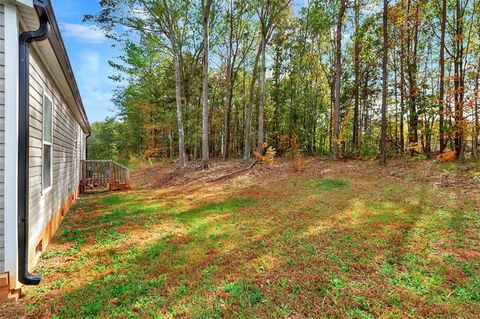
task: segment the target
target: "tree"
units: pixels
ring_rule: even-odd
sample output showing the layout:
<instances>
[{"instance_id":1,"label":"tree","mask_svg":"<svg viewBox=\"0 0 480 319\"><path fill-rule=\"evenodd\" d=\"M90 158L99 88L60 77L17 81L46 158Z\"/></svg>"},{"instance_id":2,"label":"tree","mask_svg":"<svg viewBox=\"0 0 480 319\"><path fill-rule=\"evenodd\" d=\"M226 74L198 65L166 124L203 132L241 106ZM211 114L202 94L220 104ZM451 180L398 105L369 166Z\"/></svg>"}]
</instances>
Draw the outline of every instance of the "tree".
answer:
<instances>
[{"instance_id":1,"label":"tree","mask_svg":"<svg viewBox=\"0 0 480 319\"><path fill-rule=\"evenodd\" d=\"M173 62L175 74L176 102L176 110L178 130L178 142L179 164L180 168L185 168L187 164L185 152L185 137L183 119L182 100L181 63L182 59L181 54L184 38L186 25L184 19L189 8L190 2L186 1L165 0L153 2L142 0L133 0L126 2L115 0L116 1L100 2L102 9L100 13L94 16L88 14L84 19L96 22L107 34L111 38L121 42L126 42L122 39L125 34L118 34L116 26L121 25L125 27L129 31L133 30L144 36L157 42L161 47L166 48L170 51ZM141 15L132 15L127 8L134 7Z\"/></svg>"},{"instance_id":2,"label":"tree","mask_svg":"<svg viewBox=\"0 0 480 319\"><path fill-rule=\"evenodd\" d=\"M248 12L247 8L248 4L246 1L239 1L234 4L234 0L229 0L228 8L226 9L225 20L226 29L228 30L226 42L225 71L226 95L225 104L224 129L223 152L223 160L228 159L230 151L231 123L231 113L233 104L234 92L234 86L239 70L239 66L243 64L248 56L253 41L249 40L247 35L249 27L248 20L250 16L244 17Z\"/></svg>"},{"instance_id":3,"label":"tree","mask_svg":"<svg viewBox=\"0 0 480 319\"><path fill-rule=\"evenodd\" d=\"M355 77L354 100L354 108L352 140L353 151L355 155L358 148L358 140L359 128L358 126L359 116L360 82L360 0L356 0L354 8L355 12L354 24L355 32L354 55L354 71Z\"/></svg>"},{"instance_id":4,"label":"tree","mask_svg":"<svg viewBox=\"0 0 480 319\"><path fill-rule=\"evenodd\" d=\"M253 115L254 98L255 90L255 85L258 73L258 62L262 53L262 48L263 47L259 46L255 58L253 65L253 69L251 79L249 93L249 98L248 109L246 112L246 116L244 130L244 139L243 143L244 145L243 160L245 161L250 159L251 147L251 135Z\"/></svg>"},{"instance_id":5,"label":"tree","mask_svg":"<svg viewBox=\"0 0 480 319\"><path fill-rule=\"evenodd\" d=\"M309 0L299 7L292 7L289 0L195 0L181 1L114 0L101 2L102 12L90 17L122 50L121 56L111 62L118 85L115 95L122 146L117 146L119 157L154 159L162 157L179 158L180 166L186 165L187 157L193 160L201 158L205 168L211 158L237 156L250 159L252 146L262 153L266 141L281 155L290 154L328 155L337 159L341 157L379 158L383 162L390 151L429 156L439 151L454 150L459 157L478 157L479 33L477 24L480 14L477 1L468 0L436 1L400 0L387 2L384 11L365 9L378 7L374 0L331 1ZM394 113L389 114L389 100L395 103Z\"/></svg>"},{"instance_id":6,"label":"tree","mask_svg":"<svg viewBox=\"0 0 480 319\"><path fill-rule=\"evenodd\" d=\"M203 106L202 123L202 164L204 169L208 168L209 164L209 148L208 141L209 137L208 132L209 129L208 120L209 113L208 108L208 96L209 74L208 75L209 67L209 35L210 13L213 2L213 0L202 0L202 7L203 27L204 31L203 42L203 58L202 81L202 102Z\"/></svg>"},{"instance_id":7,"label":"tree","mask_svg":"<svg viewBox=\"0 0 480 319\"><path fill-rule=\"evenodd\" d=\"M387 101L388 89L387 85L388 73L387 65L388 57L388 0L384 0L383 3L383 59L382 68L383 72L382 91L382 113L381 136L381 140L380 165L386 165L386 153L387 149L386 145L387 129Z\"/></svg>"},{"instance_id":8,"label":"tree","mask_svg":"<svg viewBox=\"0 0 480 319\"><path fill-rule=\"evenodd\" d=\"M410 154L413 156L418 152L418 124L417 101L419 91L417 85L418 57L418 40L420 20L419 4L417 2L413 10L411 0L407 0L407 17L413 16L413 25L410 17L406 33L407 59L407 73L409 85L409 99L408 103L409 113L409 118L408 137Z\"/></svg>"},{"instance_id":9,"label":"tree","mask_svg":"<svg viewBox=\"0 0 480 319\"><path fill-rule=\"evenodd\" d=\"M103 159L117 160L121 159L123 154L121 153L123 144L122 134L122 123L116 121L116 119L112 117L107 117L104 121L91 123L91 134L88 143L88 159L93 160L105 160Z\"/></svg>"},{"instance_id":10,"label":"tree","mask_svg":"<svg viewBox=\"0 0 480 319\"><path fill-rule=\"evenodd\" d=\"M259 82L260 90L258 118L258 128L257 151L262 154L263 150L264 140L265 87L266 61L266 49L280 16L290 4L291 0L263 0L261 1L256 1L254 6L258 16L260 24L260 40L257 55L255 58L254 67L252 77L252 83L250 89L250 101L245 130L244 149L244 159L248 159L250 156L250 141L251 127L253 112L253 106L255 82L258 70L258 63L260 60L260 69Z\"/></svg>"},{"instance_id":11,"label":"tree","mask_svg":"<svg viewBox=\"0 0 480 319\"><path fill-rule=\"evenodd\" d=\"M447 9L447 0L442 0L441 19L441 31L440 54L440 59L439 63L440 69L439 99L439 105L440 103L439 112L439 135L440 153L444 152L446 146L444 132L445 94L445 41L446 31Z\"/></svg>"},{"instance_id":12,"label":"tree","mask_svg":"<svg viewBox=\"0 0 480 319\"><path fill-rule=\"evenodd\" d=\"M342 69L341 65L342 61L342 32L343 20L346 9L346 0L340 0L340 8L338 14L336 33L335 75L335 100L334 104L333 127L333 159L336 160L339 158L340 117L340 107L341 85L341 77Z\"/></svg>"},{"instance_id":13,"label":"tree","mask_svg":"<svg viewBox=\"0 0 480 319\"><path fill-rule=\"evenodd\" d=\"M478 160L478 149L480 129L479 110L479 106L480 74L480 54L478 54L475 81L474 105L474 131L472 153L472 157L476 160ZM479 40L479 49L478 53L480 53L480 26L477 21L478 28L477 32Z\"/></svg>"}]
</instances>

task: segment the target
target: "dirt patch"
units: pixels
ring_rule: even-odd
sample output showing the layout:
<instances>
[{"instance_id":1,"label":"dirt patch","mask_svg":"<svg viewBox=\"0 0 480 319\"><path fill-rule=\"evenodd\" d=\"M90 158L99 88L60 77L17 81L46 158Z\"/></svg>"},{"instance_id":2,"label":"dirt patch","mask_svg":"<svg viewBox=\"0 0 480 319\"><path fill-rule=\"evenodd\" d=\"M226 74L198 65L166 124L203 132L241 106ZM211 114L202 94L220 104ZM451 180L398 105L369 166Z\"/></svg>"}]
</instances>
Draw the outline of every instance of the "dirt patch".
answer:
<instances>
[{"instance_id":1,"label":"dirt patch","mask_svg":"<svg viewBox=\"0 0 480 319\"><path fill-rule=\"evenodd\" d=\"M10 302L2 304L0 304L0 319L22 319L26 318L27 313L26 312L26 304L24 300L20 300L20 301L16 303L14 302Z\"/></svg>"},{"instance_id":2,"label":"dirt patch","mask_svg":"<svg viewBox=\"0 0 480 319\"><path fill-rule=\"evenodd\" d=\"M221 177L238 172L231 179L237 182L243 183L268 181L274 178L283 178L294 175L305 177L336 176L334 177L348 176L352 179L368 176L383 178L390 178L407 182L419 182L429 184L433 187L444 188L455 188L461 190L480 190L479 186L468 171L444 171L438 169L438 164L432 161L414 162L409 160L397 159L391 160L386 167L379 167L377 161L344 160L335 162L321 158L312 158L307 160L302 170L296 171L291 160L284 158L278 160L272 165L259 164L248 170L242 171L250 165L238 160L220 161L212 161L210 168L206 170L201 168L201 163L191 162L188 168L181 170L174 164L157 164L135 171L132 175L135 187L145 189L158 189L176 187L181 188L213 182L218 183L230 183L230 178L224 181Z\"/></svg>"},{"instance_id":3,"label":"dirt patch","mask_svg":"<svg viewBox=\"0 0 480 319\"><path fill-rule=\"evenodd\" d=\"M479 260L480 258L480 250L479 248L473 249L464 248L460 249L457 249L454 254L454 256L457 260L462 261L475 260Z\"/></svg>"}]
</instances>

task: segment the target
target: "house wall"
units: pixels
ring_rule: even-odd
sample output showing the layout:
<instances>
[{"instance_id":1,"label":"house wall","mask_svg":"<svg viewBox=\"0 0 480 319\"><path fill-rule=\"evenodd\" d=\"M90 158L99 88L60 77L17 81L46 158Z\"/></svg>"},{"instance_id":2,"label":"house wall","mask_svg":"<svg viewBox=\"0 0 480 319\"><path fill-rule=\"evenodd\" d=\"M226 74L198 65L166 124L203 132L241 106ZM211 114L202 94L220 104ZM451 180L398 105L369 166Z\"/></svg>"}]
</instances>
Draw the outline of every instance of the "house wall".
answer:
<instances>
[{"instance_id":1,"label":"house wall","mask_svg":"<svg viewBox=\"0 0 480 319\"><path fill-rule=\"evenodd\" d=\"M29 226L30 230L29 236L30 240L30 260L32 266L38 258L40 253L54 234L65 214L76 199L80 180L80 161L85 158L86 136L79 123L49 74L33 49L30 58L30 222ZM43 121L43 97L45 93L53 100L53 186L48 192L43 191L42 180L42 151L43 143L42 139Z\"/></svg>"},{"instance_id":2,"label":"house wall","mask_svg":"<svg viewBox=\"0 0 480 319\"><path fill-rule=\"evenodd\" d=\"M4 218L4 180L5 172L4 167L5 159L4 161L5 153L5 39L5 26L4 5L0 3L0 273L5 272L5 242L4 233L5 235Z\"/></svg>"}]
</instances>

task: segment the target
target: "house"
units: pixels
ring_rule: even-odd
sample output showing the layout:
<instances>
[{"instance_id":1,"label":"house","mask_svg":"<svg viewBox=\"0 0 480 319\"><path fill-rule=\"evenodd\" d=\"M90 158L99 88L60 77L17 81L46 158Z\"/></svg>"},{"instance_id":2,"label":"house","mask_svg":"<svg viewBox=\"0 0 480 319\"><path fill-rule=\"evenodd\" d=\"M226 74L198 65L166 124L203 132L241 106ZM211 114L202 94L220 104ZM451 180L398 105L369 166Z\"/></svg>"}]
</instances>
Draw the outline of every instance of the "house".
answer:
<instances>
[{"instance_id":1,"label":"house","mask_svg":"<svg viewBox=\"0 0 480 319\"><path fill-rule=\"evenodd\" d=\"M86 156L86 140L90 131L90 127L50 0L0 0L0 299L16 297L22 285L34 285L39 283L40 277L32 273L39 257L60 224L64 216L78 196L80 179L80 163Z\"/></svg>"}]
</instances>

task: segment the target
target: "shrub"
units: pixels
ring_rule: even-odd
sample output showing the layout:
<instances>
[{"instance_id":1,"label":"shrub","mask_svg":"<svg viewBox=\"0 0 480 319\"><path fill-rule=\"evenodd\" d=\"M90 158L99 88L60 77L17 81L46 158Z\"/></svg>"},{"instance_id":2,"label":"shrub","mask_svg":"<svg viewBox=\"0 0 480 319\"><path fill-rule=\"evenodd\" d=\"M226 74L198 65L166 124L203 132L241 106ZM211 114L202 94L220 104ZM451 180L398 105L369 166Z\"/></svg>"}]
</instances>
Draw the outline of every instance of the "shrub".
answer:
<instances>
[{"instance_id":1,"label":"shrub","mask_svg":"<svg viewBox=\"0 0 480 319\"><path fill-rule=\"evenodd\" d=\"M272 147L267 145L269 144L265 143L264 142L263 148L266 149L265 155L261 153L256 150L253 153L257 160L262 163L270 166L274 164L275 157L276 155L276 150Z\"/></svg>"},{"instance_id":2,"label":"shrub","mask_svg":"<svg viewBox=\"0 0 480 319\"><path fill-rule=\"evenodd\" d=\"M305 168L306 164L306 160L303 154L298 154L300 155L294 157L294 159L290 165L291 169L296 172L303 171Z\"/></svg>"},{"instance_id":3,"label":"shrub","mask_svg":"<svg viewBox=\"0 0 480 319\"><path fill-rule=\"evenodd\" d=\"M447 162L452 161L456 159L456 151L446 151L437 156L437 160L438 160L442 162Z\"/></svg>"}]
</instances>

